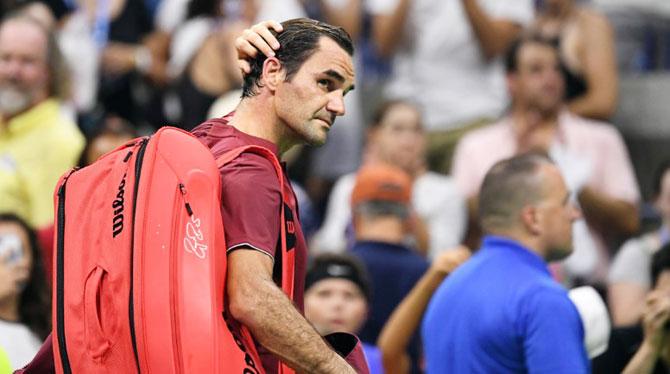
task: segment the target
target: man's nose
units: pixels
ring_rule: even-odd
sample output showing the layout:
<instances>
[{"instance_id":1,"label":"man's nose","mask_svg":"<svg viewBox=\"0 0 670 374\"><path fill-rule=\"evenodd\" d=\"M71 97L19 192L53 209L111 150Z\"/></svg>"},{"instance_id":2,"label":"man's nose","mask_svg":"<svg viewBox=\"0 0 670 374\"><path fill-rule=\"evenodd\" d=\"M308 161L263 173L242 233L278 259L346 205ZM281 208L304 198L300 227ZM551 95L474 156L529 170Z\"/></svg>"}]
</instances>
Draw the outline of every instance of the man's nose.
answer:
<instances>
[{"instance_id":1,"label":"man's nose","mask_svg":"<svg viewBox=\"0 0 670 374\"><path fill-rule=\"evenodd\" d=\"M337 116L341 116L345 114L345 109L344 98L342 90L331 91L329 100L326 108L329 112L333 113Z\"/></svg>"}]
</instances>

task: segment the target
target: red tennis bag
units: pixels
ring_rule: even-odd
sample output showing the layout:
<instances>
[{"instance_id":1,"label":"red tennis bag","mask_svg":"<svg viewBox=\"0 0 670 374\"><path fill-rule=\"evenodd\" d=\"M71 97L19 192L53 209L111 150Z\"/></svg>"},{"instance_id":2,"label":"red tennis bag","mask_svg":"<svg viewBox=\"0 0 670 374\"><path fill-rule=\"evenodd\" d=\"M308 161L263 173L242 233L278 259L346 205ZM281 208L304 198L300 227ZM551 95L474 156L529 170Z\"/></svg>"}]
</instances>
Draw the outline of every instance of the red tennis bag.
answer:
<instances>
[{"instance_id":1,"label":"red tennis bag","mask_svg":"<svg viewBox=\"0 0 670 374\"><path fill-rule=\"evenodd\" d=\"M61 178L56 191L56 230L53 307L53 343L56 371L62 373L264 373L249 331L244 328L233 328L225 313L226 249L220 206L221 180L218 169L244 151L262 154L275 166L285 202L282 170L276 157L266 149L254 146L233 149L216 161L209 149L189 133L166 126L152 136L136 139L107 154L90 166L69 172ZM293 298L293 251L287 251L285 225L282 211L283 290ZM279 371L287 373L292 371L283 365Z\"/></svg>"}]
</instances>

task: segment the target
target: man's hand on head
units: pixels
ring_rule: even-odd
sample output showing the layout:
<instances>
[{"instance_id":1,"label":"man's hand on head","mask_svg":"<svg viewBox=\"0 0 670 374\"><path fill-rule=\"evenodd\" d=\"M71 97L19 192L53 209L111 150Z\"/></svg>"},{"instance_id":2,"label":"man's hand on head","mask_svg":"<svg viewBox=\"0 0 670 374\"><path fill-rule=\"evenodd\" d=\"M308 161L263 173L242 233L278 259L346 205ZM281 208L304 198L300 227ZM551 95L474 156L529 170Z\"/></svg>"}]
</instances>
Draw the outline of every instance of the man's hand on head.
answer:
<instances>
[{"instance_id":1,"label":"man's hand on head","mask_svg":"<svg viewBox=\"0 0 670 374\"><path fill-rule=\"evenodd\" d=\"M243 75L250 73L251 67L248 60L256 57L260 51L265 56L271 57L274 56L274 51L280 48L279 43L270 30L271 28L278 33L284 30L282 26L279 22L269 20L258 23L243 31L242 35L238 36L235 41L235 46L238 57L237 64Z\"/></svg>"}]
</instances>

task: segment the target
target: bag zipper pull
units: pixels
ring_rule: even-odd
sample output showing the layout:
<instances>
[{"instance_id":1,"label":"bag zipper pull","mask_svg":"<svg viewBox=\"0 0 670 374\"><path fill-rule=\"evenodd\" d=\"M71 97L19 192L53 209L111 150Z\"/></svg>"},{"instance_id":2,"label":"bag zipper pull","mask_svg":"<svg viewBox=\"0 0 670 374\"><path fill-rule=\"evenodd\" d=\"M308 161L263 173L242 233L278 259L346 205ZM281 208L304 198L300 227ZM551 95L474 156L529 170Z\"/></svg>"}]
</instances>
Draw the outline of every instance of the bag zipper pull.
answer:
<instances>
[{"instance_id":1,"label":"bag zipper pull","mask_svg":"<svg viewBox=\"0 0 670 374\"><path fill-rule=\"evenodd\" d=\"M179 188L182 195L184 199L185 203L185 207L189 216L191 216L193 215L193 211L186 197L187 193L186 189L183 183L179 183Z\"/></svg>"}]
</instances>

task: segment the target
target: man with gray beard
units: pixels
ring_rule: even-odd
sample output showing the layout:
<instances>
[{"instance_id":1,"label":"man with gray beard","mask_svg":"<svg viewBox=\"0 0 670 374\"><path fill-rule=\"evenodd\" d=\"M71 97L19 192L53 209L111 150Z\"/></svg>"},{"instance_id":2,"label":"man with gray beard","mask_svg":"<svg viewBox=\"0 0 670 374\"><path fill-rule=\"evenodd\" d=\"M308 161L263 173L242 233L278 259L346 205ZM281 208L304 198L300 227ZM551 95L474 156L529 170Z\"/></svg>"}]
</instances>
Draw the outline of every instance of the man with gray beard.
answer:
<instances>
[{"instance_id":1,"label":"man with gray beard","mask_svg":"<svg viewBox=\"0 0 670 374\"><path fill-rule=\"evenodd\" d=\"M84 139L76 125L62 113L61 100L67 97L68 89L65 66L52 33L36 20L24 14L16 13L5 17L0 24L0 212L13 212L38 229L50 226L53 221L53 190L61 174L76 163L84 144Z\"/></svg>"}]
</instances>

